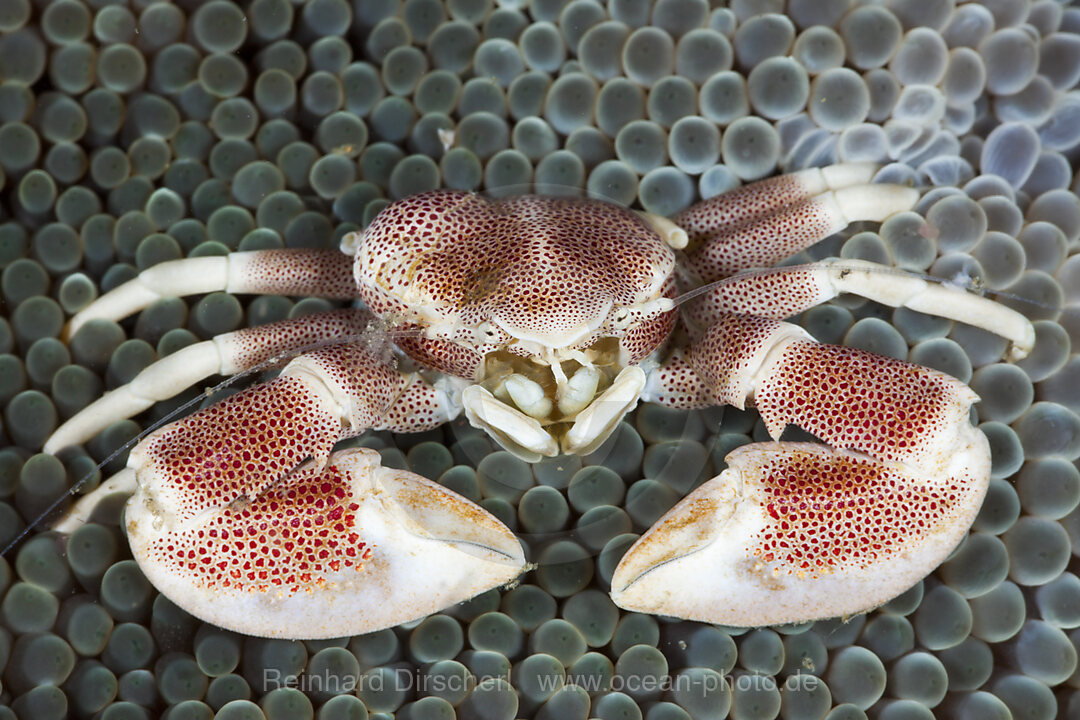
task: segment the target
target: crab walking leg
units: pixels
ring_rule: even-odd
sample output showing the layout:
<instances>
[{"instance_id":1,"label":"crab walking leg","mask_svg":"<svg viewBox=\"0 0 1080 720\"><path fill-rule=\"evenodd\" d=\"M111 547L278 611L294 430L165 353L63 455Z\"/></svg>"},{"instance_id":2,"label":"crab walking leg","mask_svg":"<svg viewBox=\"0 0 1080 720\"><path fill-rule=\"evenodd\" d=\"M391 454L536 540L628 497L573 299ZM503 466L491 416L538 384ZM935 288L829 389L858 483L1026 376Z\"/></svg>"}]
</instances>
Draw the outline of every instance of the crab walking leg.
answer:
<instances>
[{"instance_id":1,"label":"crab walking leg","mask_svg":"<svg viewBox=\"0 0 1080 720\"><path fill-rule=\"evenodd\" d=\"M765 214L756 215L741 223L722 224L715 230L694 233L687 230L691 237L687 253L687 270L702 283L709 283L749 268L771 266L797 252L810 246L857 221L881 222L893 214L912 209L919 198L919 191L909 187L883 184L867 185L863 184L826 191L792 204L783 205ZM721 203L726 196L721 195L705 203ZM693 213L698 206L693 206L685 213ZM695 216L696 225L704 222Z\"/></svg>"},{"instance_id":2,"label":"crab walking leg","mask_svg":"<svg viewBox=\"0 0 1080 720\"><path fill-rule=\"evenodd\" d=\"M688 303L681 316L699 329L710 327L725 313L744 313L779 319L795 315L844 293L850 293L893 307L904 307L926 314L956 320L1000 335L1012 341L1009 360L1023 359L1034 345L1034 330L1030 321L1019 313L998 303L956 287L926 280L914 274L869 261L833 258L806 265L747 271L720 281L704 295Z\"/></svg>"},{"instance_id":3,"label":"crab walking leg","mask_svg":"<svg viewBox=\"0 0 1080 720\"><path fill-rule=\"evenodd\" d=\"M790 424L799 424L833 447L785 443L748 445L729 455L729 469L691 494L639 540L623 559L613 578L613 599L624 608L734 625L756 625L809 620L866 610L897 595L944 560L972 523L989 482L990 456L986 437L969 423L969 409L978 397L961 382L934 370L853 349L819 344L796 326L766 318L728 314L687 350L684 360L721 401L742 407L752 399L774 439ZM671 386L687 370L680 368L666 383Z\"/></svg>"},{"instance_id":4,"label":"crab walking leg","mask_svg":"<svg viewBox=\"0 0 1080 720\"><path fill-rule=\"evenodd\" d=\"M336 250L278 249L230 253L225 256L191 258L161 263L145 270L136 277L102 296L74 316L65 330L65 337L73 336L86 322L95 319L119 320L143 309L160 298L182 296L219 291L260 294L309 295L338 299L352 299L356 297L356 286L353 274L353 259Z\"/></svg>"},{"instance_id":5,"label":"crab walking leg","mask_svg":"<svg viewBox=\"0 0 1080 720\"><path fill-rule=\"evenodd\" d=\"M713 235L729 231L752 220L770 215L783 208L828 191L869 184L879 166L869 163L847 163L821 168L811 168L793 173L771 177L740 187L696 204L676 214L671 221L685 230L693 244L700 244Z\"/></svg>"},{"instance_id":6,"label":"crab walking leg","mask_svg":"<svg viewBox=\"0 0 1080 720\"><path fill-rule=\"evenodd\" d=\"M53 523L51 530L59 533L70 534L83 525L91 521L95 511L100 503L106 498L113 495L131 496L138 487L134 471L127 467L103 482L91 492L82 496L71 505L60 519Z\"/></svg>"},{"instance_id":7,"label":"crab walking leg","mask_svg":"<svg viewBox=\"0 0 1080 720\"><path fill-rule=\"evenodd\" d=\"M210 340L188 346L148 366L128 383L109 392L78 412L59 427L45 443L44 452L54 454L64 447L83 443L113 422L131 417L213 375L234 375L266 362L280 354L296 350L320 341L354 337L371 331L370 324L374 318L368 311L359 309L345 309L310 315L219 335Z\"/></svg>"}]
</instances>

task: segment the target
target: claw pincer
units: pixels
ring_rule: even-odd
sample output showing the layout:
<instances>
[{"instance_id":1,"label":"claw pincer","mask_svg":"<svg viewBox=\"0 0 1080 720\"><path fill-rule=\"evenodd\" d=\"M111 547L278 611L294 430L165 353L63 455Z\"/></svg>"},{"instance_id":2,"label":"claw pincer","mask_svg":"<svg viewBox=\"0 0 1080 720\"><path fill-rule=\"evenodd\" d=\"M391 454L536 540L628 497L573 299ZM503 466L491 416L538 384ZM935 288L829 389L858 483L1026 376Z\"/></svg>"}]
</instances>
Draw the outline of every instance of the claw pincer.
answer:
<instances>
[{"instance_id":1,"label":"claw pincer","mask_svg":"<svg viewBox=\"0 0 1080 720\"><path fill-rule=\"evenodd\" d=\"M149 580L188 612L221 626L251 635L323 638L363 633L415 619L514 579L525 565L520 544L507 528L475 504L415 474L381 467L376 451L357 449L330 453L336 441L382 423L395 401L410 394L408 377L385 369L359 346L334 346L313 353L287 367L280 377L232 396L148 436L128 457L138 486L125 514L131 550Z\"/></svg>"},{"instance_id":2,"label":"claw pincer","mask_svg":"<svg viewBox=\"0 0 1080 720\"><path fill-rule=\"evenodd\" d=\"M785 322L731 315L714 325L689 352L689 363L728 402L740 406L751 397L775 440L789 424L799 424L832 446L788 442L758 443L740 447L726 457L728 468L680 502L629 550L614 573L611 595L621 608L741 626L787 623L867 611L902 592L943 561L965 535L980 506L991 476L987 438L967 421L975 395L965 384L934 370L850 348L816 344ZM730 359L733 347L747 348L741 363Z\"/></svg>"},{"instance_id":3,"label":"claw pincer","mask_svg":"<svg viewBox=\"0 0 1080 720\"><path fill-rule=\"evenodd\" d=\"M360 448L333 453L324 464L306 462L266 492L254 498L241 497L183 520L166 518L157 503L152 485L141 483L125 514L131 549L148 579L180 606L208 622L247 634L271 637L332 638L369 632L419 618L512 580L524 569L521 545L506 527L479 507L441 486L410 472L382 467L376 451Z\"/></svg>"},{"instance_id":4,"label":"claw pincer","mask_svg":"<svg viewBox=\"0 0 1080 720\"><path fill-rule=\"evenodd\" d=\"M985 437L974 431L972 442L941 475L922 472L900 463L877 460L863 454L804 443L774 443L743 446L727 456L728 469L686 497L639 540L623 558L612 579L612 596L619 606L639 612L661 612L684 618L741 626L780 624L863 612L884 603L910 587L946 558L967 532L985 494L990 470Z\"/></svg>"}]
</instances>

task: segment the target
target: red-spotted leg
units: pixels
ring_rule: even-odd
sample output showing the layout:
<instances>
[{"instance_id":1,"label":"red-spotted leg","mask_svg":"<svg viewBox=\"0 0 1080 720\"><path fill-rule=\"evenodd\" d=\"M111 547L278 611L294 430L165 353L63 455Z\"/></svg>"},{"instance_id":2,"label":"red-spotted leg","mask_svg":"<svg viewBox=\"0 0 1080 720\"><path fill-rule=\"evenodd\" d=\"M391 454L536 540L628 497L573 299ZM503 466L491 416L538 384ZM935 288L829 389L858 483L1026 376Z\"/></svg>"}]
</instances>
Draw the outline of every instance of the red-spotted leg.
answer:
<instances>
[{"instance_id":1,"label":"red-spotted leg","mask_svg":"<svg viewBox=\"0 0 1080 720\"><path fill-rule=\"evenodd\" d=\"M847 164L810 169L757 182L696 204L674 216L671 220L688 234L686 271L699 283L709 283L749 268L770 266L857 221L881 221L893 214L913 208L920 195L916 189L897 185L868 184L876 168L871 165Z\"/></svg>"},{"instance_id":2,"label":"red-spotted leg","mask_svg":"<svg viewBox=\"0 0 1080 720\"><path fill-rule=\"evenodd\" d=\"M355 338L366 333L378 332L370 327L375 318L363 309L341 309L234 331L185 347L147 367L128 383L109 392L77 413L58 428L44 445L44 451L53 454L67 446L83 443L113 422L131 417L213 375L233 375L258 366L281 354L301 349L321 341Z\"/></svg>"},{"instance_id":3,"label":"red-spotted leg","mask_svg":"<svg viewBox=\"0 0 1080 720\"><path fill-rule=\"evenodd\" d=\"M960 381L933 370L854 349L818 344L799 327L770 318L721 313L714 324L671 365L654 371L652 400L685 405L697 393L740 408L752 401L775 439L788 424L797 424L830 444L762 443L745 446L728 455L728 469L690 494L650 529L625 555L612 577L612 598L625 609L733 625L757 625L804 621L865 611L899 594L942 562L965 534L979 509L989 481L990 455L986 437L969 423L969 408L978 397Z\"/></svg>"},{"instance_id":4,"label":"red-spotted leg","mask_svg":"<svg viewBox=\"0 0 1080 720\"><path fill-rule=\"evenodd\" d=\"M806 265L745 271L717 282L704 293L682 305L681 319L695 339L734 312L778 320L798 314L844 293L850 293L893 307L904 307L926 314L955 320L987 330L1011 340L1008 358L1013 361L1025 358L1034 346L1034 329L1029 320L1019 313L989 299L886 266L862 260L829 259ZM716 394L687 361L687 349L675 348L662 365L651 372L641 399L674 408L695 409L713 406L720 402Z\"/></svg>"},{"instance_id":5,"label":"red-spotted leg","mask_svg":"<svg viewBox=\"0 0 1080 720\"><path fill-rule=\"evenodd\" d=\"M145 270L136 277L102 296L74 316L65 329L65 337L71 337L87 322L94 319L118 320L139 311L159 299L219 291L234 293L305 295L347 300L357 298L356 284L353 275L353 258L336 250L279 249L231 253L225 256L191 258L161 263Z\"/></svg>"},{"instance_id":6,"label":"red-spotted leg","mask_svg":"<svg viewBox=\"0 0 1080 720\"><path fill-rule=\"evenodd\" d=\"M401 374L372 349L358 343L325 347L295 358L276 379L236 394L152 433L131 451L127 468L105 490L134 489L125 514L131 550L147 578L179 606L200 618L245 634L297 638L329 638L368 632L420 617L515 578L525 562L518 541L493 517L463 498L410 473L380 467L377 453L361 450L330 455L334 443L373 427L408 433L433 427L457 416L456 389L430 385L419 373ZM67 532L82 522L103 491L96 491L79 502L56 529Z\"/></svg>"},{"instance_id":7,"label":"red-spotted leg","mask_svg":"<svg viewBox=\"0 0 1080 720\"><path fill-rule=\"evenodd\" d=\"M998 303L960 288L924 279L908 272L869 261L833 258L806 265L746 271L717 282L708 292L684 305L680 317L693 328L706 329L726 313L746 313L780 320L795 315L844 293L854 294L891 307L903 307L926 314L958 321L995 333L1011 341L1010 360L1017 360L1027 356L1034 344L1034 328L1023 315Z\"/></svg>"}]
</instances>

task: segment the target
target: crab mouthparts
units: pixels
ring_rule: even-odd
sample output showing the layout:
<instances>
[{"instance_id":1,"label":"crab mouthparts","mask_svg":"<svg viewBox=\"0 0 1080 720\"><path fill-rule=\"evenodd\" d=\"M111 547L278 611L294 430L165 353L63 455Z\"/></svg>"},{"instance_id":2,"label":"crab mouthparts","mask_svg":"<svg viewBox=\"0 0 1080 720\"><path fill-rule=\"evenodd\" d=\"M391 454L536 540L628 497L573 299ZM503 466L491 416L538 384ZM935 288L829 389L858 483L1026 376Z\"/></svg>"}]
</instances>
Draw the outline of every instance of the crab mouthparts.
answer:
<instances>
[{"instance_id":1,"label":"crab mouthparts","mask_svg":"<svg viewBox=\"0 0 1080 720\"><path fill-rule=\"evenodd\" d=\"M645 373L638 367L626 367L613 376L615 368L574 362L569 375L556 357L545 367L518 357L494 358L489 362L486 382L463 390L462 402L467 418L473 426L484 430L507 450L530 462L560 454L586 454L596 449L613 431L626 413L635 406L645 385Z\"/></svg>"}]
</instances>

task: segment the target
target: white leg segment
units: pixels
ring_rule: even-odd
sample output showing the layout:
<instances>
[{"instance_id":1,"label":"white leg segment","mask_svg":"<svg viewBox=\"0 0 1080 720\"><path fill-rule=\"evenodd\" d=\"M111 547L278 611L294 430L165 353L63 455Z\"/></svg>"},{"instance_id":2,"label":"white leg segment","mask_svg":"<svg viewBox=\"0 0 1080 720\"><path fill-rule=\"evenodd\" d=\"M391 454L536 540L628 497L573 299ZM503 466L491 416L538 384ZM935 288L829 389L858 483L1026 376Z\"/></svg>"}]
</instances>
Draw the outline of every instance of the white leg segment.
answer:
<instances>
[{"instance_id":1,"label":"white leg segment","mask_svg":"<svg viewBox=\"0 0 1080 720\"><path fill-rule=\"evenodd\" d=\"M320 341L355 336L365 332L372 317L367 311L349 309L316 314L224 334L212 339L186 347L148 366L129 383L107 393L72 417L57 429L45 444L44 452L54 453L67 446L81 444L113 422L133 416L213 375L233 375L267 361L279 354L295 350Z\"/></svg>"},{"instance_id":2,"label":"white leg segment","mask_svg":"<svg viewBox=\"0 0 1080 720\"><path fill-rule=\"evenodd\" d=\"M688 233L671 220L654 214L642 211L635 211L660 237L663 242L673 249L683 249L687 246L689 239Z\"/></svg>"},{"instance_id":3,"label":"white leg segment","mask_svg":"<svg viewBox=\"0 0 1080 720\"><path fill-rule=\"evenodd\" d=\"M905 307L916 311L965 323L994 333L1011 340L1010 360L1017 360L1026 356L1034 345L1034 330L1027 318L1010 308L957 287L931 281L897 269L868 261L833 258L809 265L749 271L720 281L703 296L688 303L683 316L694 326L703 331L714 324L726 313L744 313L777 319L790 317L844 293L850 293L893 307Z\"/></svg>"},{"instance_id":4,"label":"white leg segment","mask_svg":"<svg viewBox=\"0 0 1080 720\"><path fill-rule=\"evenodd\" d=\"M351 299L357 296L352 270L353 259L341 252L298 249L282 249L232 253L226 256L191 258L166 262L150 267L132 280L105 294L73 317L65 330L65 337L73 336L86 322L95 319L119 320L143 309L158 299L221 291L232 293L311 295L339 299Z\"/></svg>"},{"instance_id":5,"label":"white leg segment","mask_svg":"<svg viewBox=\"0 0 1080 720\"><path fill-rule=\"evenodd\" d=\"M224 363L219 346L212 340L188 346L148 366L129 383L106 393L62 424L45 443L43 452L54 454L66 446L82 444L113 422L139 414L155 403L172 397L188 387L212 375L221 374Z\"/></svg>"}]
</instances>

